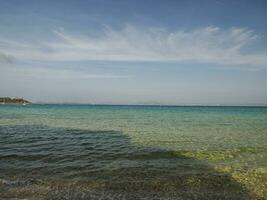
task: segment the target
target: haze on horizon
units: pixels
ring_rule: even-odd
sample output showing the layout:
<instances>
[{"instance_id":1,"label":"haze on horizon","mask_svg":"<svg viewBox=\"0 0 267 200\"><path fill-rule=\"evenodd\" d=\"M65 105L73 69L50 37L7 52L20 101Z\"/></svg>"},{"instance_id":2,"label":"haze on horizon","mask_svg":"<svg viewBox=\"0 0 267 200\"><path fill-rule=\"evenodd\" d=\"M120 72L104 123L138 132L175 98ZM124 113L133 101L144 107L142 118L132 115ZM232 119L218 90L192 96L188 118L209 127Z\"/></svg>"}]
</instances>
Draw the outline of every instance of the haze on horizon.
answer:
<instances>
[{"instance_id":1,"label":"haze on horizon","mask_svg":"<svg viewBox=\"0 0 267 200\"><path fill-rule=\"evenodd\" d=\"M0 0L0 96L19 96L34 102L65 103L134 104L168 104L235 105L267 105L267 2L263 0L250 1L246 0L233 1L227 0L180 1L170 0L125 1L121 0L112 1L98 0L83 1L79 0L38 1L30 0L21 1L17 0Z\"/></svg>"}]
</instances>

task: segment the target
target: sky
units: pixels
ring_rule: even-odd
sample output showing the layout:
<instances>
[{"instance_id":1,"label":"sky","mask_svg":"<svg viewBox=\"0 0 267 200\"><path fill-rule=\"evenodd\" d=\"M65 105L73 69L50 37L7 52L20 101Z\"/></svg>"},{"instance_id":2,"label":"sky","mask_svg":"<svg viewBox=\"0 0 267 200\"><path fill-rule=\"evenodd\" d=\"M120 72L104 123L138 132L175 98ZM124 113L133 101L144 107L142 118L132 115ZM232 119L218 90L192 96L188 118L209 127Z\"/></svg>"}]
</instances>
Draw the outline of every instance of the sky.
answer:
<instances>
[{"instance_id":1,"label":"sky","mask_svg":"<svg viewBox=\"0 0 267 200\"><path fill-rule=\"evenodd\" d=\"M263 0L225 0L117 0L48 0L44 1L32 0L0 0L0 96L23 97L33 102L54 103L130 104L208 105L267 105L267 1Z\"/></svg>"}]
</instances>

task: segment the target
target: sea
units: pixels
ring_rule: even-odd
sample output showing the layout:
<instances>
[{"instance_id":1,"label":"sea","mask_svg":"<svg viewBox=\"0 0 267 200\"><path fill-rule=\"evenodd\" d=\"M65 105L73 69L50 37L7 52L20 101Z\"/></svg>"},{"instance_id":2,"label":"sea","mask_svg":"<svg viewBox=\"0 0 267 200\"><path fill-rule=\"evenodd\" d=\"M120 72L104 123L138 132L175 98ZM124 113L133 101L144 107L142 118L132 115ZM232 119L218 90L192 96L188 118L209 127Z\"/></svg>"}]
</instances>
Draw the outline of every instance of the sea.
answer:
<instances>
[{"instance_id":1,"label":"sea","mask_svg":"<svg viewBox=\"0 0 267 200\"><path fill-rule=\"evenodd\" d=\"M160 199L164 200L219 199L231 200L246 199L267 199L267 107L195 106L153 106L131 105L82 105L60 104L30 104L25 106L21 105L0 105L0 199L127 199Z\"/></svg>"}]
</instances>

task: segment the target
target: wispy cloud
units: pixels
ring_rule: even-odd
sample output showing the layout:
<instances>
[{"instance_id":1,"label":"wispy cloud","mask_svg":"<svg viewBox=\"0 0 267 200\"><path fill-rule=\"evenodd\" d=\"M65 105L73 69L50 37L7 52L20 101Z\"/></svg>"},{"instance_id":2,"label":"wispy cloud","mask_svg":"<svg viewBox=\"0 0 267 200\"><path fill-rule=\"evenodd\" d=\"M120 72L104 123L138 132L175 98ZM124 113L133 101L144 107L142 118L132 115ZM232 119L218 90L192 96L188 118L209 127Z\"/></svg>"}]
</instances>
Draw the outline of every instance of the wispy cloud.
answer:
<instances>
[{"instance_id":1,"label":"wispy cloud","mask_svg":"<svg viewBox=\"0 0 267 200\"><path fill-rule=\"evenodd\" d=\"M55 36L51 41L41 41L37 44L25 43L4 40L0 41L0 46L5 55L11 55L20 60L57 61L103 60L108 61L139 61L162 62L171 62L197 64L202 63L232 65L248 65L263 68L267 68L267 52L259 53L244 53L246 49L251 47L257 41L261 38L251 30L244 28L231 28L226 30L215 27L208 27L187 31L183 30L179 30L171 32L160 28L151 28L143 29L129 25L118 31L108 27L98 37L86 35L76 35L68 33L63 30L57 30L53 31Z\"/></svg>"},{"instance_id":2,"label":"wispy cloud","mask_svg":"<svg viewBox=\"0 0 267 200\"><path fill-rule=\"evenodd\" d=\"M30 67L30 68L23 69L23 72L27 78L35 78L37 77L45 79L67 80L77 80L96 79L119 79L129 78L132 76L127 75L123 75L107 73L98 73L83 72L75 70L58 69L44 68L45 67L38 68L34 67Z\"/></svg>"},{"instance_id":3,"label":"wispy cloud","mask_svg":"<svg viewBox=\"0 0 267 200\"><path fill-rule=\"evenodd\" d=\"M19 78L20 79L30 80L34 79L41 80L57 80L61 81L72 80L77 80L98 79L120 79L129 78L132 76L128 75L121 74L103 73L91 73L86 71L82 71L71 69L59 69L51 68L43 66L29 65L22 65L14 64L11 66L1 66L1 73L0 78L5 78L9 77L9 79Z\"/></svg>"},{"instance_id":4,"label":"wispy cloud","mask_svg":"<svg viewBox=\"0 0 267 200\"><path fill-rule=\"evenodd\" d=\"M0 52L0 63L12 63L14 61L14 57L10 55L5 54Z\"/></svg>"}]
</instances>

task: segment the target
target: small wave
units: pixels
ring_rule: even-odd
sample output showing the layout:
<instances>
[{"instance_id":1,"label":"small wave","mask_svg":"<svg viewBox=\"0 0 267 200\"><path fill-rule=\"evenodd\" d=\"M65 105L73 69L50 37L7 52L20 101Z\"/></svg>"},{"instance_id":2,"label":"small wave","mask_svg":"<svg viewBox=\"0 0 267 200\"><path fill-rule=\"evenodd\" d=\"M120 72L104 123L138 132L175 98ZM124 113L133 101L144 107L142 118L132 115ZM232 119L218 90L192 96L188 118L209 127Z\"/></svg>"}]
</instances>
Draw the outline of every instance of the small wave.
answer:
<instances>
[{"instance_id":1,"label":"small wave","mask_svg":"<svg viewBox=\"0 0 267 200\"><path fill-rule=\"evenodd\" d=\"M21 180L12 180L0 179L0 185L7 186L15 186L13 187L20 186L25 186L38 183L39 181L35 179Z\"/></svg>"}]
</instances>

